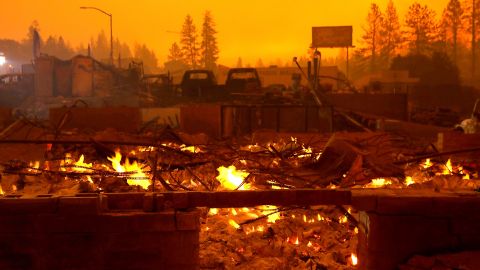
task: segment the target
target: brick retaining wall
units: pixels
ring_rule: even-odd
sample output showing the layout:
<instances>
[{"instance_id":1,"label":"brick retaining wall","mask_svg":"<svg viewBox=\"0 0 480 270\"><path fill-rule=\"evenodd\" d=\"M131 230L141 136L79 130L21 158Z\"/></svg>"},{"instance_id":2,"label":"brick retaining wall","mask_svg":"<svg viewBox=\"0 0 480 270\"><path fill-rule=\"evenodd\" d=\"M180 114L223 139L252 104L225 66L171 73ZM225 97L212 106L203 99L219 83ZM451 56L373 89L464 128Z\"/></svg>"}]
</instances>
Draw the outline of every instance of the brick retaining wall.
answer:
<instances>
[{"instance_id":1,"label":"brick retaining wall","mask_svg":"<svg viewBox=\"0 0 480 270\"><path fill-rule=\"evenodd\" d=\"M444 192L438 193L432 191L400 190L378 190L374 191L361 190L352 192L352 204L356 209L360 210L358 255L359 259L359 269L378 270L394 270L399 265L406 262L409 258L415 255L431 255L448 252L480 249L480 233L479 229L480 219L480 194L475 192L451 193Z\"/></svg>"},{"instance_id":2,"label":"brick retaining wall","mask_svg":"<svg viewBox=\"0 0 480 270\"><path fill-rule=\"evenodd\" d=\"M156 210L153 204L143 203L139 206L132 204L123 205L114 202L117 198L109 200L106 196L88 197L4 198L0 200L0 269L198 269L199 229L199 211L179 211L171 209ZM115 206L109 210L109 205Z\"/></svg>"}]
</instances>

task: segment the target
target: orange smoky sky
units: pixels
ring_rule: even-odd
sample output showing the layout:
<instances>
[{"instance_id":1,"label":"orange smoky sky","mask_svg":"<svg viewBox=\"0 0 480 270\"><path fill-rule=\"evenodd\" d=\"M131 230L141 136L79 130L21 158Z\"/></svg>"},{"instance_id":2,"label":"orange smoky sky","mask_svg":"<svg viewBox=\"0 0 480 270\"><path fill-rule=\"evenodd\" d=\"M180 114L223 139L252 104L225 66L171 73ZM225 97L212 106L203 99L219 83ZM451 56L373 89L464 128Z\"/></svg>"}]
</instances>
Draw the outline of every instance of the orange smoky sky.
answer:
<instances>
[{"instance_id":1,"label":"orange smoky sky","mask_svg":"<svg viewBox=\"0 0 480 270\"><path fill-rule=\"evenodd\" d=\"M375 2L384 10L388 0L369 1L365 0L300 0L296 1L276 0L250 0L236 1L214 0L136 0L105 0L101 1L83 0L3 0L0 6L0 38L21 39L25 38L28 27L36 19L40 26L40 35L45 39L48 35L62 36L74 47L81 44L85 45L103 29L109 35L109 24L108 17L94 10L81 10L79 6L94 6L113 14L113 36L131 45L144 43L156 52L160 65L165 62L170 45L179 39L179 32L186 15L190 14L193 18L198 30L200 30L204 12L208 10L212 12L217 26L217 37L220 49L219 63L233 66L240 56L245 64L254 64L260 58L267 64L275 63L279 58L283 63L295 56L305 55L311 40L311 26L354 25L354 43L358 45L362 30L371 3ZM420 4L428 4L439 16L449 0L419 0ZM408 7L415 0L395 0L395 4L399 13L402 23Z\"/></svg>"}]
</instances>

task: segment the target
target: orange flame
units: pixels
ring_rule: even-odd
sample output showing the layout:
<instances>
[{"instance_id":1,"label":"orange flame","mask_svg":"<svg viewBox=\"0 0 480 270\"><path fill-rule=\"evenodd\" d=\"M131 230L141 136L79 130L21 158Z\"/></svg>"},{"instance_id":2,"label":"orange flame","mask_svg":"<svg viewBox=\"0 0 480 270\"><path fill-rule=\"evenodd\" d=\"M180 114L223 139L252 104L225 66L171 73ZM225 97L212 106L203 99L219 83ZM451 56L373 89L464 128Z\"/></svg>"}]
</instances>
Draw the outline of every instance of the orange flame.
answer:
<instances>
[{"instance_id":1,"label":"orange flame","mask_svg":"<svg viewBox=\"0 0 480 270\"><path fill-rule=\"evenodd\" d=\"M368 184L367 183L366 187L371 188L380 188L385 186L390 185L392 184L391 180L387 180L383 178L379 178L375 179L371 179L373 180Z\"/></svg>"},{"instance_id":2,"label":"orange flame","mask_svg":"<svg viewBox=\"0 0 480 270\"><path fill-rule=\"evenodd\" d=\"M448 159L447 163L446 163L443 171L443 175L451 175L453 171L453 167L451 161L451 159Z\"/></svg>"},{"instance_id":3,"label":"orange flame","mask_svg":"<svg viewBox=\"0 0 480 270\"><path fill-rule=\"evenodd\" d=\"M150 183L149 179L146 175L142 170L139 164L135 161L131 164L128 158L125 160L125 164L123 166L121 163L122 156L118 149L117 151L116 149L114 157L108 157L112 164L112 166L116 171L121 173L125 172L132 173L127 179L127 183L130 185L136 185L140 186L144 189L148 189Z\"/></svg>"},{"instance_id":4,"label":"orange flame","mask_svg":"<svg viewBox=\"0 0 480 270\"><path fill-rule=\"evenodd\" d=\"M409 185L415 184L415 180L414 182L413 177L409 176L408 175L405 179L405 185L407 186L411 186Z\"/></svg>"},{"instance_id":5,"label":"orange flame","mask_svg":"<svg viewBox=\"0 0 480 270\"><path fill-rule=\"evenodd\" d=\"M356 255L357 254L352 253L351 255L351 259L350 257L352 265L354 265L354 266L358 264L358 259Z\"/></svg>"},{"instance_id":6,"label":"orange flame","mask_svg":"<svg viewBox=\"0 0 480 270\"><path fill-rule=\"evenodd\" d=\"M249 174L248 172L237 170L235 166L233 165L232 165L227 168L223 166L222 166L216 169L219 173L219 174L216 178L221 184L223 188L230 190L234 190L238 188L240 190L246 190L250 189L250 184L244 183L243 183L245 179ZM240 187L238 186L243 185Z\"/></svg>"},{"instance_id":7,"label":"orange flame","mask_svg":"<svg viewBox=\"0 0 480 270\"><path fill-rule=\"evenodd\" d=\"M426 169L432 166L433 165L430 159L426 159L424 163L423 165L422 163L422 167L425 169Z\"/></svg>"}]
</instances>

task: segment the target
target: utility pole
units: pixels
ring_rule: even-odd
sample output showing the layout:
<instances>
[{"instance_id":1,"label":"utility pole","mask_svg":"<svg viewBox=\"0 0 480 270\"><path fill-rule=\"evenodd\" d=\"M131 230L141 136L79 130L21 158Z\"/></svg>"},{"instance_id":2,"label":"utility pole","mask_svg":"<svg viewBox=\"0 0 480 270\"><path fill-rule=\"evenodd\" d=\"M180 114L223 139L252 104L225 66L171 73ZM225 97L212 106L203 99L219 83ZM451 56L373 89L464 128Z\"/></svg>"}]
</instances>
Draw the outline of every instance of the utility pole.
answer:
<instances>
[{"instance_id":1,"label":"utility pole","mask_svg":"<svg viewBox=\"0 0 480 270\"><path fill-rule=\"evenodd\" d=\"M472 67L471 69L472 83L474 83L476 70L476 0L472 0L472 32L471 43L472 49L471 47L472 53Z\"/></svg>"},{"instance_id":2,"label":"utility pole","mask_svg":"<svg viewBox=\"0 0 480 270\"><path fill-rule=\"evenodd\" d=\"M98 8L94 7L85 7L83 6L79 8L82 9L93 9L98 11L108 16L109 16L110 22L110 63L113 67L114 64L113 53L113 21L112 17L113 17L111 13L108 13Z\"/></svg>"}]
</instances>

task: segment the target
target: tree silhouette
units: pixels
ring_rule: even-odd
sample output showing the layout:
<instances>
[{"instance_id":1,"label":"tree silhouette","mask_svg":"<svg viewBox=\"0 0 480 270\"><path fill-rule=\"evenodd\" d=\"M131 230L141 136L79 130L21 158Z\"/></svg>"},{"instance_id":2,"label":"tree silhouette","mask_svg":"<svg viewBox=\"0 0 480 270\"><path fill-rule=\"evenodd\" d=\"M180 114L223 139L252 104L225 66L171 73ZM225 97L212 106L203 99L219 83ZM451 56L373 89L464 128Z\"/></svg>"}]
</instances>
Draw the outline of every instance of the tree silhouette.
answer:
<instances>
[{"instance_id":1,"label":"tree silhouette","mask_svg":"<svg viewBox=\"0 0 480 270\"><path fill-rule=\"evenodd\" d=\"M478 42L477 38L479 34L480 28L480 0L466 0L464 3L465 17L467 28L466 30L469 32L470 38L470 42L471 56L470 60L471 64L470 69L472 81L475 80L476 74L477 50Z\"/></svg>"},{"instance_id":2,"label":"tree silhouette","mask_svg":"<svg viewBox=\"0 0 480 270\"><path fill-rule=\"evenodd\" d=\"M393 59L391 69L394 70L408 70L411 76L419 78L422 85L434 86L443 85L459 85L459 73L457 68L448 57L445 53L434 52L431 57L419 54L412 54L405 56L399 56Z\"/></svg>"},{"instance_id":3,"label":"tree silhouette","mask_svg":"<svg viewBox=\"0 0 480 270\"><path fill-rule=\"evenodd\" d=\"M214 69L216 65L218 58L219 51L216 38L217 31L215 29L215 23L213 19L212 15L210 11L205 11L204 18L202 27L201 58L201 62L203 66L208 69Z\"/></svg>"},{"instance_id":4,"label":"tree silhouette","mask_svg":"<svg viewBox=\"0 0 480 270\"><path fill-rule=\"evenodd\" d=\"M383 23L383 16L377 4L372 3L367 18L367 26L364 27L364 33L362 36L362 42L364 45L363 50L367 56L370 60L370 72L377 70L377 53L380 47L379 43L380 39L380 35L381 27Z\"/></svg>"},{"instance_id":5,"label":"tree silhouette","mask_svg":"<svg viewBox=\"0 0 480 270\"><path fill-rule=\"evenodd\" d=\"M241 57L240 56L237 60L236 67L238 68L242 68L243 66L243 62Z\"/></svg>"},{"instance_id":6,"label":"tree silhouette","mask_svg":"<svg viewBox=\"0 0 480 270\"><path fill-rule=\"evenodd\" d=\"M174 42L171 46L169 50L169 54L167 58L168 58L169 61L181 61L183 60L183 56L180 48L176 42Z\"/></svg>"},{"instance_id":7,"label":"tree silhouette","mask_svg":"<svg viewBox=\"0 0 480 270\"><path fill-rule=\"evenodd\" d=\"M98 60L104 60L109 61L110 55L110 46L105 33L103 30L98 34L96 41L93 41L91 45L92 56Z\"/></svg>"},{"instance_id":8,"label":"tree silhouette","mask_svg":"<svg viewBox=\"0 0 480 270\"><path fill-rule=\"evenodd\" d=\"M136 44L135 48L134 57L137 59L141 60L143 63L144 68L145 72L154 72L156 71L158 67L157 68L158 61L156 56L153 50L148 49L146 45L145 44L141 45Z\"/></svg>"},{"instance_id":9,"label":"tree silhouette","mask_svg":"<svg viewBox=\"0 0 480 270\"><path fill-rule=\"evenodd\" d=\"M453 55L453 61L456 65L457 61L458 43L459 32L463 29L463 23L462 16L464 12L463 8L459 0L450 0L448 4L443 13L442 22L443 27L445 27L445 34L449 33L451 34ZM448 42L446 38L444 42Z\"/></svg>"},{"instance_id":10,"label":"tree silhouette","mask_svg":"<svg viewBox=\"0 0 480 270\"><path fill-rule=\"evenodd\" d=\"M263 62L261 58L258 58L258 59L255 65L256 67L260 68L264 67L264 66Z\"/></svg>"},{"instance_id":11,"label":"tree silhouette","mask_svg":"<svg viewBox=\"0 0 480 270\"><path fill-rule=\"evenodd\" d=\"M409 28L407 40L411 51L418 54L426 53L430 49L433 42L436 29L435 16L435 12L426 5L423 6L416 2L409 7L408 12L406 16L406 26Z\"/></svg>"},{"instance_id":12,"label":"tree silhouette","mask_svg":"<svg viewBox=\"0 0 480 270\"><path fill-rule=\"evenodd\" d=\"M381 39L383 44L381 52L382 57L387 66L389 65L391 60L396 54L398 49L402 43L402 37L401 26L396 8L393 2L393 0L389 0L386 10L384 14L384 18L381 31Z\"/></svg>"},{"instance_id":13,"label":"tree silhouette","mask_svg":"<svg viewBox=\"0 0 480 270\"><path fill-rule=\"evenodd\" d=\"M182 54L184 58L185 63L192 68L196 68L198 64L199 53L198 49L197 32L191 16L187 15L185 19L182 27L181 36L181 42L180 40Z\"/></svg>"}]
</instances>

